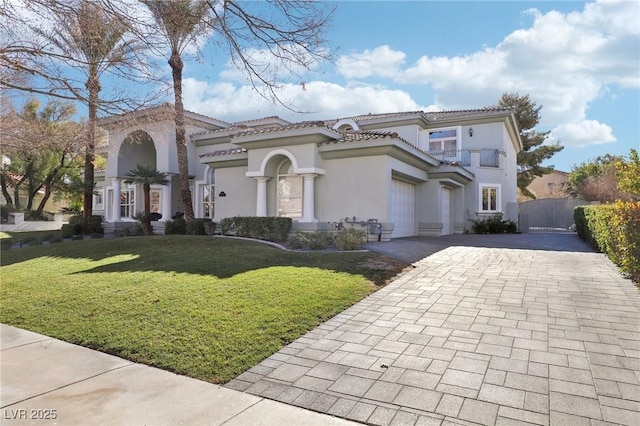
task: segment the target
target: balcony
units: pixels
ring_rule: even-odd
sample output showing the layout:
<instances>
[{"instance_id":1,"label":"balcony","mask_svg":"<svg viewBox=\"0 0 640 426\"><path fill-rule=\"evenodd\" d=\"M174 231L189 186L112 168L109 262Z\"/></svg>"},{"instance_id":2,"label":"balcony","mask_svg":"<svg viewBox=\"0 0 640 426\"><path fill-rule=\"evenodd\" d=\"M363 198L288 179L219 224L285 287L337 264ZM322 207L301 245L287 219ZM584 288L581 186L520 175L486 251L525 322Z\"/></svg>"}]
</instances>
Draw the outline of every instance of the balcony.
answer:
<instances>
[{"instance_id":1,"label":"balcony","mask_svg":"<svg viewBox=\"0 0 640 426\"><path fill-rule=\"evenodd\" d=\"M428 154L443 162L450 163L456 163L461 166L471 166L471 156L472 152L476 152L480 154L479 162L479 166L484 167L492 167L497 168L500 166L499 157L501 151L497 149L482 148L484 149L475 149L451 150L429 151Z\"/></svg>"}]
</instances>

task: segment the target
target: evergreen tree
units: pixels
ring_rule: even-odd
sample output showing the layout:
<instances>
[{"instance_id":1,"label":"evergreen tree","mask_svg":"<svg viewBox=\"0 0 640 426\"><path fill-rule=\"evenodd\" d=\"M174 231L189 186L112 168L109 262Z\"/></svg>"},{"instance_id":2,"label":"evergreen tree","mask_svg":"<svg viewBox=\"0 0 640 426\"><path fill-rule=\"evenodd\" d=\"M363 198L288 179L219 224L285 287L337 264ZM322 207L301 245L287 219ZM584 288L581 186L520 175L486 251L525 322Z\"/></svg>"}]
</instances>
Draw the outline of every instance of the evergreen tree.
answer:
<instances>
[{"instance_id":1,"label":"evergreen tree","mask_svg":"<svg viewBox=\"0 0 640 426\"><path fill-rule=\"evenodd\" d=\"M539 132L534 130L535 126L539 123L542 106L538 106L530 98L528 94L523 96L516 93L504 93L499 102L498 106L502 108L509 108L513 109L523 145L522 151L518 153L517 158L518 170L517 185L523 195L533 198L536 197L526 187L537 177L554 171L554 166L542 166L541 163L563 149L564 147L558 143L552 144L544 144L549 132Z\"/></svg>"}]
</instances>

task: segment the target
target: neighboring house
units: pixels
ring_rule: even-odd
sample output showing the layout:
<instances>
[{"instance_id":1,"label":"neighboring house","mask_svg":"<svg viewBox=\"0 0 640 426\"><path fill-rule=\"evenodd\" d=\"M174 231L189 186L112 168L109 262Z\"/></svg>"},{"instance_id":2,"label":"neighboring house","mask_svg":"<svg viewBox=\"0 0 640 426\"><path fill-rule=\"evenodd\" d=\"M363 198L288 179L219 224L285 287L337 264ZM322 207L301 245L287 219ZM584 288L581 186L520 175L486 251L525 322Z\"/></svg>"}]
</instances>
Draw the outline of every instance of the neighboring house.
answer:
<instances>
[{"instance_id":1,"label":"neighboring house","mask_svg":"<svg viewBox=\"0 0 640 426\"><path fill-rule=\"evenodd\" d=\"M470 229L470 218L501 212L505 218L517 221L516 155L523 148L512 110L494 108L429 113L422 111L364 115L335 120L292 123L277 117L268 117L235 123L229 123L190 112L186 113L189 164L196 217L211 217L216 223L227 216L284 216L293 218L293 230L331 230L340 221L375 222L373 226L364 225L370 232L369 239L383 239L422 235L434 236L465 232ZM124 184L124 174L138 163L152 165L169 176L170 185L152 187L152 210L162 214L162 222L180 212L178 170L172 105L163 106L100 120L100 125L110 133L105 179L99 182L94 212L104 215L106 230L126 226L134 214L143 209L141 188Z\"/></svg>"},{"instance_id":2,"label":"neighboring house","mask_svg":"<svg viewBox=\"0 0 640 426\"><path fill-rule=\"evenodd\" d=\"M570 198L568 173L561 171L555 170L550 173L535 178L527 188L531 193L535 195L536 199L561 198ZM518 202L525 202L533 199L522 194L518 194Z\"/></svg>"}]
</instances>

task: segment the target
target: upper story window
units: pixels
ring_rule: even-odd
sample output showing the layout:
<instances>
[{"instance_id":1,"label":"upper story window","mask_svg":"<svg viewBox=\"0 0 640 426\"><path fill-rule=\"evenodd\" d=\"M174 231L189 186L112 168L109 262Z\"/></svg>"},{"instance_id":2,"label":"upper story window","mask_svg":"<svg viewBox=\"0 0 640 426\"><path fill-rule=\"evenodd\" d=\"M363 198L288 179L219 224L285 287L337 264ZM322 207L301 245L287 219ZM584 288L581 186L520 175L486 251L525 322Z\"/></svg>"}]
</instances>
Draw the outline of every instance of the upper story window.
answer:
<instances>
[{"instance_id":1,"label":"upper story window","mask_svg":"<svg viewBox=\"0 0 640 426\"><path fill-rule=\"evenodd\" d=\"M421 147L426 150L432 155L438 158L448 160L453 160L458 159L459 155L458 154L461 147L461 127L450 127L452 128L430 129L423 131L421 139Z\"/></svg>"}]
</instances>

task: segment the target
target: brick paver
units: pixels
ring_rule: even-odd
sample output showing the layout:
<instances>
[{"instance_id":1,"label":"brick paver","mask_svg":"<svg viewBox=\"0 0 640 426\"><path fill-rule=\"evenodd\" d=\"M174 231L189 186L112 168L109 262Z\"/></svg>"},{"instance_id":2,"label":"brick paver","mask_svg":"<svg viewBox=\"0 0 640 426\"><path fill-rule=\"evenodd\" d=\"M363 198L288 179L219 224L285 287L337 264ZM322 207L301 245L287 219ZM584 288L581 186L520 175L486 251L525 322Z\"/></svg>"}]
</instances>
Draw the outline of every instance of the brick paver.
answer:
<instances>
[{"instance_id":1,"label":"brick paver","mask_svg":"<svg viewBox=\"0 0 640 426\"><path fill-rule=\"evenodd\" d=\"M615 266L600 253L466 247L460 246L443 250L416 263L416 267L382 289L328 321L227 384L230 388L373 425L520 424L554 425L611 423L630 425L640 424L640 298L637 288L619 274Z\"/></svg>"}]
</instances>

